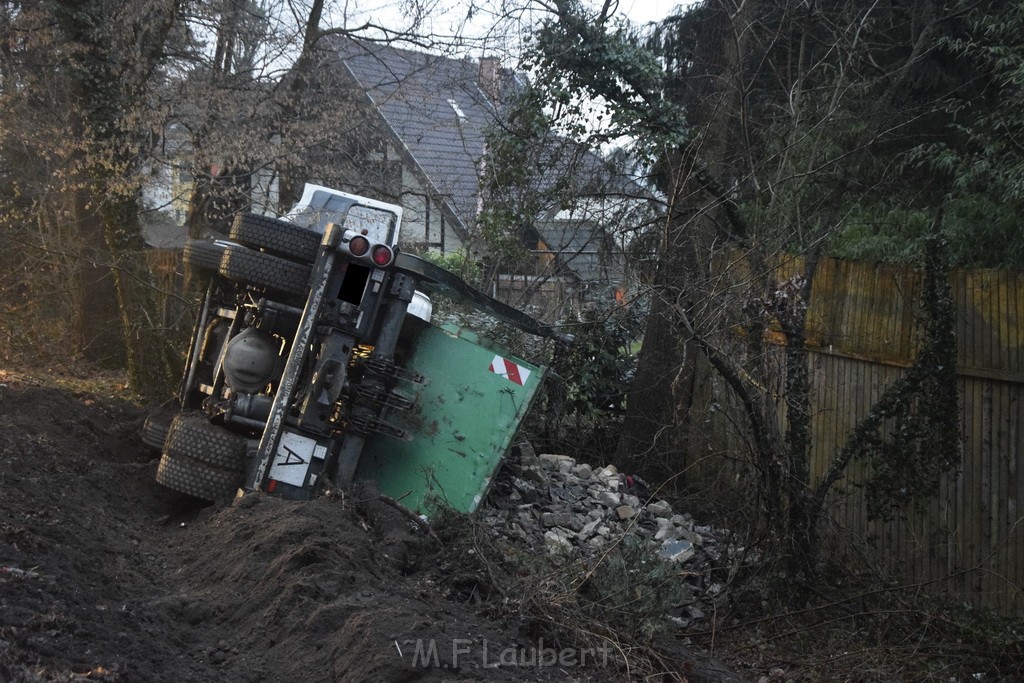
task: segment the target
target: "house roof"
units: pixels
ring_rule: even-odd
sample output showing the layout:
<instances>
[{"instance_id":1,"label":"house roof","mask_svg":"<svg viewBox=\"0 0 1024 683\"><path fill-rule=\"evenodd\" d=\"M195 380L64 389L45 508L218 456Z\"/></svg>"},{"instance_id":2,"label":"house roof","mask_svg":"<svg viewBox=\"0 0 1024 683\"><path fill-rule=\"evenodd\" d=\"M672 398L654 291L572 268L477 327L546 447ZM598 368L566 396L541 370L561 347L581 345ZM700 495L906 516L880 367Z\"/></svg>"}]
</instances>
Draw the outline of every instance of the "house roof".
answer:
<instances>
[{"instance_id":1,"label":"house roof","mask_svg":"<svg viewBox=\"0 0 1024 683\"><path fill-rule=\"evenodd\" d=\"M146 212L140 222L143 238L147 246L157 249L170 249L175 250L184 248L187 235L187 228L174 220L168 215L161 211L151 211Z\"/></svg>"},{"instance_id":2,"label":"house roof","mask_svg":"<svg viewBox=\"0 0 1024 683\"><path fill-rule=\"evenodd\" d=\"M449 216L464 231L473 225L478 211L480 163L485 151L485 129L496 120L496 109L478 85L479 65L476 61L442 57L380 44L360 42L346 37L336 37L333 46L346 69L363 89L413 164L421 173L422 178L447 205ZM507 69L499 75L506 80L514 77Z\"/></svg>"},{"instance_id":3,"label":"house roof","mask_svg":"<svg viewBox=\"0 0 1024 683\"><path fill-rule=\"evenodd\" d=\"M556 253L560 263L569 268L582 282L605 281L618 281L623 278L622 265L610 245L605 243L604 234L596 229L592 220L541 220L536 226L538 233L550 252Z\"/></svg>"},{"instance_id":4,"label":"house roof","mask_svg":"<svg viewBox=\"0 0 1024 683\"><path fill-rule=\"evenodd\" d=\"M481 205L480 181L488 128L499 121L506 104L525 88L525 79L509 69L497 69L495 75L501 99L496 103L481 87L481 65L475 60L446 57L338 36L333 38L332 49L346 70L365 93L425 185L443 201L446 216L464 236L474 224ZM599 197L619 193L641 198L645 192L630 179L612 171L606 162L589 150L553 134L541 156L551 155L553 172L533 180L533 188L518 188L522 191L542 189L566 175L579 196ZM581 280L592 280L599 271L600 228L595 221L564 224L554 218L560 207L553 206L533 225L540 236Z\"/></svg>"}]
</instances>

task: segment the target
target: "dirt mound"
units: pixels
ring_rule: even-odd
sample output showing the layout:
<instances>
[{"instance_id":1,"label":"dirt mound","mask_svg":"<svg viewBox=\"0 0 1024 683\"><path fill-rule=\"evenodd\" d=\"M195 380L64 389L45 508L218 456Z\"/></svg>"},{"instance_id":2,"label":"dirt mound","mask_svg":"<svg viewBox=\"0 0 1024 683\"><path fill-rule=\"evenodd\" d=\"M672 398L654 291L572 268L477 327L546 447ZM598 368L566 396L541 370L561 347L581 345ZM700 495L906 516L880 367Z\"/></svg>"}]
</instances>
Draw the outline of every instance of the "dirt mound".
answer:
<instances>
[{"instance_id":1,"label":"dirt mound","mask_svg":"<svg viewBox=\"0 0 1024 683\"><path fill-rule=\"evenodd\" d=\"M524 680L607 680L622 677L614 658L592 652L561 659L555 643L535 640L528 623L491 596L486 570L465 559L472 547L453 549L450 538L440 545L368 487L307 503L293 503L254 493L226 505L210 506L155 484L156 457L137 438L144 414L133 404L89 393L8 381L0 386L0 681Z\"/></svg>"},{"instance_id":2,"label":"dirt mound","mask_svg":"<svg viewBox=\"0 0 1024 683\"><path fill-rule=\"evenodd\" d=\"M507 639L494 624L446 598L436 576L418 570L419 562L432 551L405 529L409 523L399 514L366 514L374 498L319 499L310 503L292 503L255 493L202 519L190 532L178 534L169 545L185 562L175 581L180 590L159 599L164 608L193 627L202 627L207 661L245 680L283 680L306 676L323 679L376 680L430 679L421 655L413 665L417 640L424 656L433 640L445 677L458 676L460 662L451 660L454 638L480 637L495 645ZM460 664L471 676L474 662L468 657Z\"/></svg>"},{"instance_id":3,"label":"dirt mound","mask_svg":"<svg viewBox=\"0 0 1024 683\"><path fill-rule=\"evenodd\" d=\"M0 395L0 566L19 570L0 575L0 679L67 678L67 671L114 679L119 671L133 670L138 676L157 672L144 654L150 649L133 618L132 607L159 586L166 561L161 545L167 529L156 522L168 513L170 496L152 481L148 455L141 453L133 434L141 415L131 404L43 388L7 386Z\"/></svg>"},{"instance_id":4,"label":"dirt mound","mask_svg":"<svg viewBox=\"0 0 1024 683\"><path fill-rule=\"evenodd\" d=\"M505 619L481 613L437 560L440 552L430 539L414 533L403 514L376 501L371 489L299 505L254 493L226 506L208 506L160 487L153 479L157 461L136 437L143 415L127 401L9 382L0 393L0 680L180 681L521 679L525 672L493 665L502 649L527 647L530 641ZM561 678L563 674L534 667L524 674L530 678Z\"/></svg>"}]
</instances>

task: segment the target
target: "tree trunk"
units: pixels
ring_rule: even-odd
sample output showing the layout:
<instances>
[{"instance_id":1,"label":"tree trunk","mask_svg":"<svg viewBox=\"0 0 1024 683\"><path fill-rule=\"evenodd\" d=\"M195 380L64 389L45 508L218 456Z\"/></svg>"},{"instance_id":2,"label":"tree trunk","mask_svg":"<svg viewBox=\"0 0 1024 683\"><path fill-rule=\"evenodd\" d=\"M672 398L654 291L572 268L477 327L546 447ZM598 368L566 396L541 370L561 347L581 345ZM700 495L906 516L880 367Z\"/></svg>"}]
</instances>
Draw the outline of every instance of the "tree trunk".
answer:
<instances>
[{"instance_id":1,"label":"tree trunk","mask_svg":"<svg viewBox=\"0 0 1024 683\"><path fill-rule=\"evenodd\" d=\"M746 17L754 15L756 2L749 0L733 13L730 0L712 0L709 17L696 48L692 66L677 97L686 103L690 127L697 132L684 148L669 151L666 159L669 211L660 251L652 302L636 375L628 396L626 420L615 460L638 470L653 457L671 469L658 475L684 473L691 439L690 424L694 390L698 382L699 348L680 323L679 310L693 310L709 269L716 234L736 216L714 178L725 176L730 139L730 127L735 113L729 105L739 99L734 82L739 67Z\"/></svg>"},{"instance_id":2,"label":"tree trunk","mask_svg":"<svg viewBox=\"0 0 1024 683\"><path fill-rule=\"evenodd\" d=\"M165 5L140 12L129 27L111 23L121 5L102 1L54 0L49 9L69 46L65 67L76 106L69 118L78 152L75 159L73 182L77 225L76 236L82 258L74 276L78 298L72 316L74 341L91 354L112 358L109 349L118 349L127 365L130 385L138 392L153 395L168 385L168 354L165 331L154 320L154 288L145 255L138 215L138 184L132 180L137 170L141 137L136 137L138 125L125 123L142 106L149 80L177 14L179 0L166 0ZM126 61L125 52L133 55Z\"/></svg>"},{"instance_id":3,"label":"tree trunk","mask_svg":"<svg viewBox=\"0 0 1024 683\"><path fill-rule=\"evenodd\" d=\"M126 351L126 361L129 383L138 393L155 398L172 385L176 370L161 321L155 318L156 306L156 291L150 269L145 257L145 247L141 234L138 202L130 197L112 197L103 208L106 244L114 260L113 279L115 284Z\"/></svg>"},{"instance_id":4,"label":"tree trunk","mask_svg":"<svg viewBox=\"0 0 1024 683\"><path fill-rule=\"evenodd\" d=\"M72 274L71 340L72 352L83 360L109 369L123 367L126 360L125 339L120 328L120 314L114 277L111 268L111 256L106 247L103 221L94 208L86 184L78 183L74 190L74 230L69 232L76 239L72 249L76 256Z\"/></svg>"},{"instance_id":5,"label":"tree trunk","mask_svg":"<svg viewBox=\"0 0 1024 683\"><path fill-rule=\"evenodd\" d=\"M674 154L671 186L674 191L664 228L644 339L638 358L637 372L631 384L627 398L626 415L615 459L620 467L643 472L653 477L664 478L685 470L684 456L689 428L689 417L697 374L698 349L689 338L679 317L686 305L682 298L689 291L688 280L697 269L696 255L687 226L693 221L693 211L687 211L687 179L690 169L684 164L682 154Z\"/></svg>"},{"instance_id":6,"label":"tree trunk","mask_svg":"<svg viewBox=\"0 0 1024 683\"><path fill-rule=\"evenodd\" d=\"M315 52L317 43L323 35L320 28L324 6L324 0L313 0L310 7L303 36L303 44L299 55L289 73L290 78L283 79L282 82L288 82L288 94L284 101L278 126L280 130L285 128L284 122L301 119L304 115L300 106L296 106L308 93L310 85L308 76L313 71ZM285 212L300 199L304 183L309 180L300 164L293 164L286 161L279 166L279 208L281 213ZM281 135L283 144L288 144L283 135Z\"/></svg>"},{"instance_id":7,"label":"tree trunk","mask_svg":"<svg viewBox=\"0 0 1024 683\"><path fill-rule=\"evenodd\" d=\"M811 391L806 344L806 321L818 258L817 252L807 255L802 282L783 298L785 305L774 312L786 337L785 356L785 385L784 396L787 408L786 415L787 426L785 438L787 456L783 481L779 484L786 487L786 497L789 506L785 523L786 537L789 541L788 560L792 573L812 572L818 550L816 533L819 515L813 504L813 490L811 486L809 460L811 441Z\"/></svg>"}]
</instances>

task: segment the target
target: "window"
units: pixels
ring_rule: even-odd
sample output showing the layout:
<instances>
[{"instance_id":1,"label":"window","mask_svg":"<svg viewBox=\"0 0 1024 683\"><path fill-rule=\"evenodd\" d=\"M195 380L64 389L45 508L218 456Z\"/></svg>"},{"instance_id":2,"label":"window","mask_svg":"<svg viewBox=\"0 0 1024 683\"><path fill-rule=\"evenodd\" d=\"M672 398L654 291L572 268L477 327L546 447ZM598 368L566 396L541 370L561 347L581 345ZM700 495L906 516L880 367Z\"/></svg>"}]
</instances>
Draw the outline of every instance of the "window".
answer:
<instances>
[{"instance_id":1,"label":"window","mask_svg":"<svg viewBox=\"0 0 1024 683\"><path fill-rule=\"evenodd\" d=\"M462 109L459 106L456 100L452 99L448 99L447 101L459 119L460 123L466 120L466 116Z\"/></svg>"}]
</instances>

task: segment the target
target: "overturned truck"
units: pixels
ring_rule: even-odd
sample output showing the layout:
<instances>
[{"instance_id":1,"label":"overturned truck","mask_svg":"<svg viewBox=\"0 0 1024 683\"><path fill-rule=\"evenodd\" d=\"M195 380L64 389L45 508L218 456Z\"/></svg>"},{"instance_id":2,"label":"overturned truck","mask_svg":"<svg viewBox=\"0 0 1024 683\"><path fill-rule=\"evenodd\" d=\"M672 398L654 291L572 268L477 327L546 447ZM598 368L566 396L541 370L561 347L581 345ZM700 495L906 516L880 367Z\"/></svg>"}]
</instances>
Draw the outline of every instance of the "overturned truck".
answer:
<instances>
[{"instance_id":1,"label":"overturned truck","mask_svg":"<svg viewBox=\"0 0 1024 683\"><path fill-rule=\"evenodd\" d=\"M465 302L524 331L568 345L572 338L474 289L450 272L396 249L403 211L400 207L309 184L297 206L280 219L244 213L236 217L227 240L188 240L184 254L187 265L212 275L196 324L175 411L152 414L143 431L144 441L162 451L156 479L169 488L210 501L232 496L239 490L262 491L291 499L309 499L328 486L346 488L359 479L375 481L379 489L420 513L446 507L469 513L480 503L543 379L544 369L516 357L466 329L431 323L432 295L443 295Z\"/></svg>"}]
</instances>

